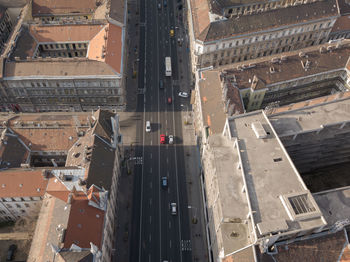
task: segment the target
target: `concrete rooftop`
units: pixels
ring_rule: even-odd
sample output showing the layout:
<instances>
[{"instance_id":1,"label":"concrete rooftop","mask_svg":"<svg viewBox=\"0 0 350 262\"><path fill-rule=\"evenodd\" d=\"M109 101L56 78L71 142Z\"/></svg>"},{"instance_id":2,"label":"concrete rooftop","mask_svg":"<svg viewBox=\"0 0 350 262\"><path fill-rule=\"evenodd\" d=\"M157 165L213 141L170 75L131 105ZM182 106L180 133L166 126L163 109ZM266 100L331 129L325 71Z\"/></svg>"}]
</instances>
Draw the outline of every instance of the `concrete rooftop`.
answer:
<instances>
[{"instance_id":1,"label":"concrete rooftop","mask_svg":"<svg viewBox=\"0 0 350 262\"><path fill-rule=\"evenodd\" d=\"M277 136L270 122L262 111L257 111L252 113L230 118L228 122L232 138L237 140L236 152L239 152L239 157L236 157L232 163L238 173L238 170L246 183L246 190L250 201L255 225L257 225L257 234L259 238L274 232L280 232L305 230L320 227L324 225L324 221L321 216L320 210L309 192ZM302 196L307 197L307 211L303 211L299 212L292 201Z\"/></svg>"}]
</instances>

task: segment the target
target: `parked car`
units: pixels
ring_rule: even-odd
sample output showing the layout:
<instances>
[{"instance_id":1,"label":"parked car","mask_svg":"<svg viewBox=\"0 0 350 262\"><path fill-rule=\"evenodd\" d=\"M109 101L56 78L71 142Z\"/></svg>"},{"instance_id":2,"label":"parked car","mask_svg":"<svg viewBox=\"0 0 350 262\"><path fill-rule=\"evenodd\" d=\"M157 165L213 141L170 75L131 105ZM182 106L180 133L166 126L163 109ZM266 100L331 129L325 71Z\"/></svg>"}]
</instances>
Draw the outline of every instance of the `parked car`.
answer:
<instances>
[{"instance_id":1,"label":"parked car","mask_svg":"<svg viewBox=\"0 0 350 262\"><path fill-rule=\"evenodd\" d=\"M178 96L185 98L189 97L188 96L188 93L184 92L179 92Z\"/></svg>"},{"instance_id":2,"label":"parked car","mask_svg":"<svg viewBox=\"0 0 350 262\"><path fill-rule=\"evenodd\" d=\"M171 203L170 206L172 216L173 215L177 215L177 204L175 203Z\"/></svg>"},{"instance_id":3,"label":"parked car","mask_svg":"<svg viewBox=\"0 0 350 262\"><path fill-rule=\"evenodd\" d=\"M164 134L161 134L160 137L160 144L165 144L166 142L166 138Z\"/></svg>"},{"instance_id":4,"label":"parked car","mask_svg":"<svg viewBox=\"0 0 350 262\"><path fill-rule=\"evenodd\" d=\"M169 144L173 144L174 143L174 139L173 135L169 135L168 138L169 140Z\"/></svg>"},{"instance_id":5,"label":"parked car","mask_svg":"<svg viewBox=\"0 0 350 262\"><path fill-rule=\"evenodd\" d=\"M12 261L14 257L14 254L17 249L17 246L14 244L10 245L10 246L7 252L6 262L7 261Z\"/></svg>"},{"instance_id":6,"label":"parked car","mask_svg":"<svg viewBox=\"0 0 350 262\"><path fill-rule=\"evenodd\" d=\"M167 103L170 105L172 102L172 98L170 97L167 98Z\"/></svg>"},{"instance_id":7,"label":"parked car","mask_svg":"<svg viewBox=\"0 0 350 262\"><path fill-rule=\"evenodd\" d=\"M146 131L147 132L151 132L151 125L150 121L146 121L146 129L145 127Z\"/></svg>"},{"instance_id":8,"label":"parked car","mask_svg":"<svg viewBox=\"0 0 350 262\"><path fill-rule=\"evenodd\" d=\"M163 188L167 188L168 184L168 178L166 177L162 177L161 180L161 184Z\"/></svg>"}]
</instances>

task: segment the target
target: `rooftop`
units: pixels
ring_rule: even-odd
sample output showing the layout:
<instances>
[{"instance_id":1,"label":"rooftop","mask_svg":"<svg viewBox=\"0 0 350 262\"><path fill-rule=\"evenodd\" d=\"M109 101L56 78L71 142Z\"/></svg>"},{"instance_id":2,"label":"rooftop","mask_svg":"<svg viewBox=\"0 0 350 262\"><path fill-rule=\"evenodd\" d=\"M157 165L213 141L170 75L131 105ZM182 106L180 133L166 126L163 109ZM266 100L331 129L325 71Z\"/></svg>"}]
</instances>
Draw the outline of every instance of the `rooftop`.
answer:
<instances>
[{"instance_id":1,"label":"rooftop","mask_svg":"<svg viewBox=\"0 0 350 262\"><path fill-rule=\"evenodd\" d=\"M237 166L242 165L240 172L246 182L247 190L255 222L259 231L257 234L261 237L272 232L279 232L299 230L303 230L320 227L324 225L320 212L316 204L297 171L280 141L271 123L261 111L251 113L230 118L228 122L231 136L237 140L237 149L239 156L232 165ZM298 199L302 199L308 207L306 211L301 211L292 204ZM307 216L308 222L304 220Z\"/></svg>"},{"instance_id":2,"label":"rooftop","mask_svg":"<svg viewBox=\"0 0 350 262\"><path fill-rule=\"evenodd\" d=\"M22 30L10 59L11 62L5 62L4 77L28 76L62 76L89 75L93 76L100 75L111 75L120 74L122 69L122 28L113 24L91 22L84 24L45 25L33 24L27 26L23 25ZM39 45L48 45L66 44L68 43L77 44L86 43L88 44L86 57L66 58L67 57L49 58L44 58L36 57L36 52Z\"/></svg>"},{"instance_id":3,"label":"rooftop","mask_svg":"<svg viewBox=\"0 0 350 262\"><path fill-rule=\"evenodd\" d=\"M279 136L286 136L294 134L302 133L323 128L323 126L337 125L341 125L341 123L350 123L350 107L349 109L350 98L349 91L346 95L339 99L326 101L320 102L322 101L312 100L308 103L301 103L299 108L295 107L294 110L284 111L270 115L269 119L275 130ZM314 101L314 104L311 102Z\"/></svg>"},{"instance_id":4,"label":"rooftop","mask_svg":"<svg viewBox=\"0 0 350 262\"><path fill-rule=\"evenodd\" d=\"M247 16L242 16L237 18L214 21L210 23L209 12L209 3L205 0L191 0L191 7L194 25L195 36L198 40L207 42L225 38L230 38L238 35L259 32L266 29L277 28L287 25L302 23L326 17L337 16L338 12L335 0L331 0L319 1L302 5L292 6L285 8L273 10L262 13L254 14Z\"/></svg>"},{"instance_id":5,"label":"rooftop","mask_svg":"<svg viewBox=\"0 0 350 262\"><path fill-rule=\"evenodd\" d=\"M123 0L110 0L110 10L109 14L110 18L111 18L119 22L120 23L124 24L125 14L125 5L124 7L125 1Z\"/></svg>"},{"instance_id":6,"label":"rooftop","mask_svg":"<svg viewBox=\"0 0 350 262\"><path fill-rule=\"evenodd\" d=\"M95 10L98 4L96 0L73 1L71 0L32 0L32 15L35 16L63 15L67 16L90 14Z\"/></svg>"},{"instance_id":7,"label":"rooftop","mask_svg":"<svg viewBox=\"0 0 350 262\"><path fill-rule=\"evenodd\" d=\"M301 51L295 52L285 53L281 56L267 57L263 60L252 61L248 64L238 66L234 69L232 65L224 68L227 75L234 75L235 77L236 86L240 89L244 89L251 88L252 86L254 75L268 87L285 81L291 81L297 78L301 78L334 70L345 70L348 62L350 49L349 41L345 40L339 45L330 45L326 44L321 47L319 46L306 52ZM305 69L306 62L308 65L307 69ZM273 68L273 73L271 73L271 68ZM322 52L320 52L320 48L322 48Z\"/></svg>"}]
</instances>

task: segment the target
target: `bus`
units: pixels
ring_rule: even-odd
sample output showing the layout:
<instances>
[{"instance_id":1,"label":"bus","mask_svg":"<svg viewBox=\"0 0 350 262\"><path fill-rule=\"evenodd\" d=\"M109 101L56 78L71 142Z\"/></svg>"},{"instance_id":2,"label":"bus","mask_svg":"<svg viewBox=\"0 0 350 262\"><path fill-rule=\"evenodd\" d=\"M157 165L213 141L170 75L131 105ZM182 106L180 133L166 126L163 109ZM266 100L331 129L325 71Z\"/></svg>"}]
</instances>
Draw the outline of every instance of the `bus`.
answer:
<instances>
[{"instance_id":1,"label":"bus","mask_svg":"<svg viewBox=\"0 0 350 262\"><path fill-rule=\"evenodd\" d=\"M172 75L171 62L171 58L169 57L165 57L165 76L170 76Z\"/></svg>"}]
</instances>

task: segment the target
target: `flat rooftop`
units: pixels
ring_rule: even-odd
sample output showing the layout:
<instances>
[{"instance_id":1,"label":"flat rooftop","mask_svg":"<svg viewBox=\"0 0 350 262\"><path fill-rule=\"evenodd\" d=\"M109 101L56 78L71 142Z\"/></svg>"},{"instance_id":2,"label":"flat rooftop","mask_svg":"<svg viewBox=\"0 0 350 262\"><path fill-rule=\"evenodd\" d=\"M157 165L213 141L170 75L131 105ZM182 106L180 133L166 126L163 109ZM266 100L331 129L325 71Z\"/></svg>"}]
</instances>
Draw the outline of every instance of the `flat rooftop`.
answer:
<instances>
[{"instance_id":1,"label":"flat rooftop","mask_svg":"<svg viewBox=\"0 0 350 262\"><path fill-rule=\"evenodd\" d=\"M350 124L350 92L343 93L343 99L332 100L331 95L329 102L325 101L321 104L317 104L318 100L313 100L309 101L309 104L301 103L304 107L293 109L295 110L285 111L268 116L270 121L279 136L284 136L306 132L319 129L322 129L322 126L333 125L341 125L342 123L346 123Z\"/></svg>"},{"instance_id":2,"label":"flat rooftop","mask_svg":"<svg viewBox=\"0 0 350 262\"><path fill-rule=\"evenodd\" d=\"M246 182L246 189L251 205L251 212L253 213L254 221L257 226L257 234L259 238L274 232L280 232L306 230L323 226L322 216L312 196L306 187L276 134L271 124L262 111L255 112L230 118L228 123L232 138L237 140L237 146L235 149L239 155L232 163L233 167L240 171L242 177ZM299 206L295 203L303 203Z\"/></svg>"}]
</instances>

